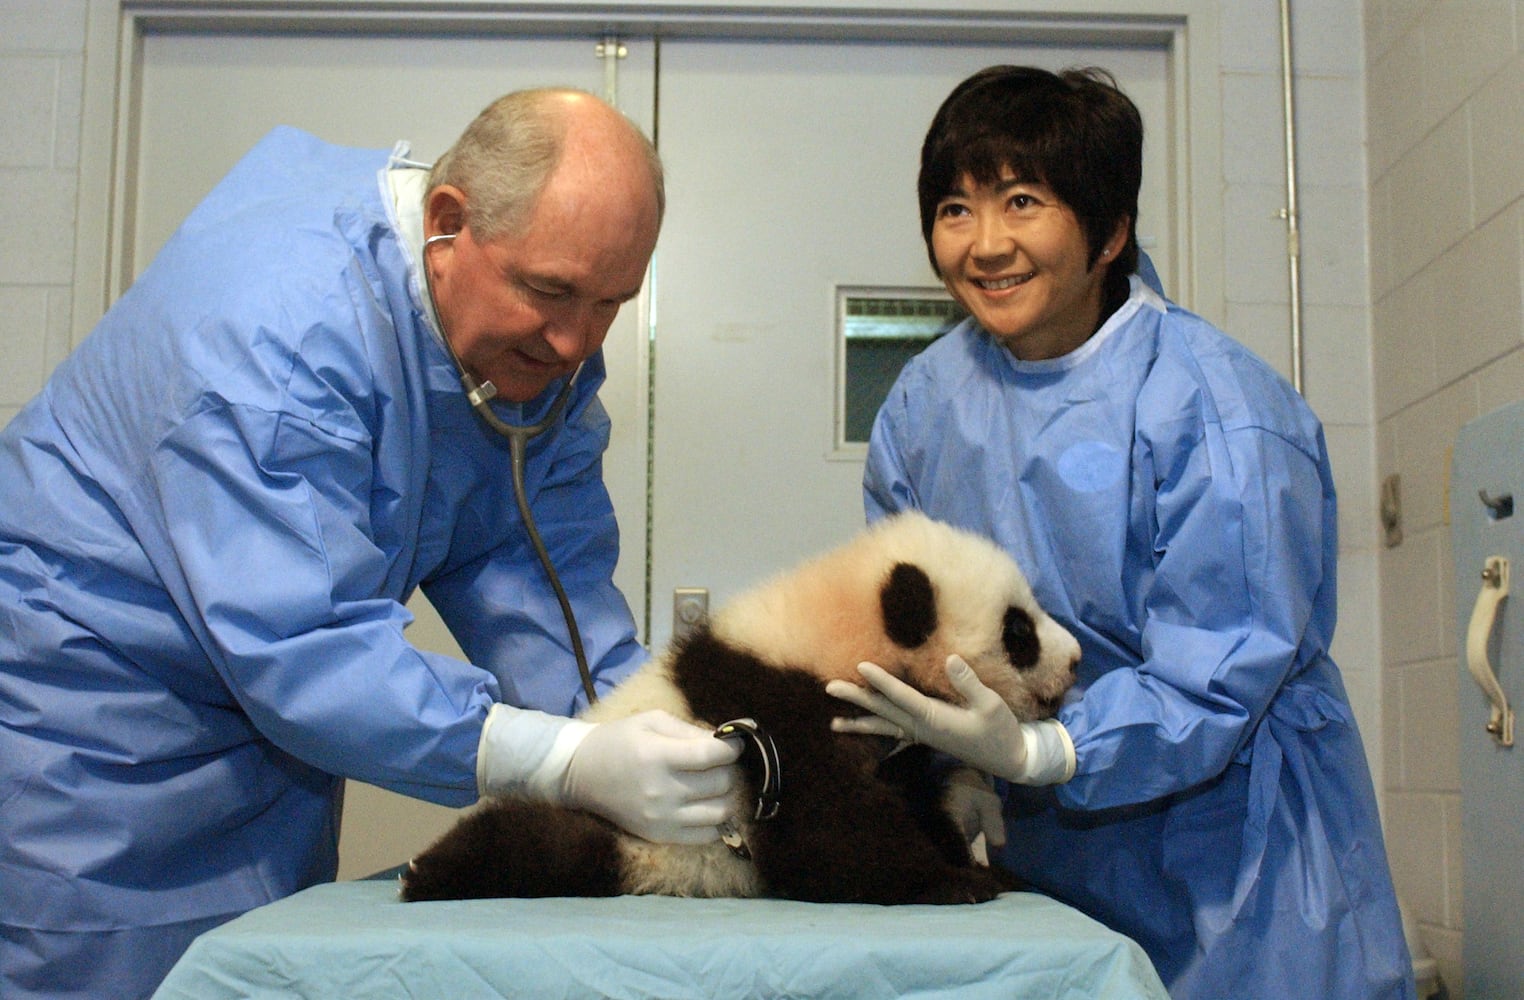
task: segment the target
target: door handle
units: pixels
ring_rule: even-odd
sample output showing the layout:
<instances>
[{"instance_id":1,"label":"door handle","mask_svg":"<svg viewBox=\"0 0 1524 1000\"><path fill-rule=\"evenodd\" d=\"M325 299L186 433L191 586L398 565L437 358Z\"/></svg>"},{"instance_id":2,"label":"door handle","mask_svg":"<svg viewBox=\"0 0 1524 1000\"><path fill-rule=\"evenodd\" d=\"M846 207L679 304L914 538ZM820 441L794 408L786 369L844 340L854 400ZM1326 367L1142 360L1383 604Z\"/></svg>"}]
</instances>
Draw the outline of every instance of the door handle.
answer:
<instances>
[{"instance_id":1,"label":"door handle","mask_svg":"<svg viewBox=\"0 0 1524 1000\"><path fill-rule=\"evenodd\" d=\"M1466 651L1469 672L1490 702L1490 716L1485 728L1499 745L1512 748L1514 741L1514 713L1488 659L1488 645L1500 604L1509 594L1509 560L1501 556L1487 557L1481 576L1482 584L1467 630Z\"/></svg>"}]
</instances>

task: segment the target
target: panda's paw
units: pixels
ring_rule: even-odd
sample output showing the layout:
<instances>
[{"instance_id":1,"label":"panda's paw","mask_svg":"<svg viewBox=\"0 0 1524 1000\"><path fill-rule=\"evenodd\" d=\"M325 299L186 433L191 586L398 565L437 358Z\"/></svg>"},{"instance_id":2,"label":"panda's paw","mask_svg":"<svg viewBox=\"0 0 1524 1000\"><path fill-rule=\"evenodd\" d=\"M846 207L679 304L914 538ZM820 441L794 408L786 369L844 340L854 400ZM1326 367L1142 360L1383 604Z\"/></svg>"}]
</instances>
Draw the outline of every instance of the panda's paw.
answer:
<instances>
[{"instance_id":1,"label":"panda's paw","mask_svg":"<svg viewBox=\"0 0 1524 1000\"><path fill-rule=\"evenodd\" d=\"M1007 890L1003 882L987 868L949 868L942 876L928 881L922 896L917 902L940 905L972 904L990 901Z\"/></svg>"},{"instance_id":2,"label":"panda's paw","mask_svg":"<svg viewBox=\"0 0 1524 1000\"><path fill-rule=\"evenodd\" d=\"M435 856L439 852L426 852L408 861L407 869L399 876L399 898L404 902L411 902L468 898L476 894L471 889L470 866L452 865L452 859L447 857L442 860Z\"/></svg>"}]
</instances>

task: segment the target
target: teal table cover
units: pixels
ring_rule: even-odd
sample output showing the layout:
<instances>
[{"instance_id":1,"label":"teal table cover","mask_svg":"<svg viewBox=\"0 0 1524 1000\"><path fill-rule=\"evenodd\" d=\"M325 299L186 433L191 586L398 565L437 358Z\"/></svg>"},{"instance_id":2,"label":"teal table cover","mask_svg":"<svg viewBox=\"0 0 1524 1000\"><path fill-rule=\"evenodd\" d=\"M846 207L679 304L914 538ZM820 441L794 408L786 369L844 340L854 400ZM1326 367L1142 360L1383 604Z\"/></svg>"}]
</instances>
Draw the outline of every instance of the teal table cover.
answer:
<instances>
[{"instance_id":1,"label":"teal table cover","mask_svg":"<svg viewBox=\"0 0 1524 1000\"><path fill-rule=\"evenodd\" d=\"M156 1000L217 1000L221 998L346 998L618 998L826 997L831 998L1084 998L1088 1000L1169 1000L1140 946L1061 903L1030 893L1010 893L988 903L963 906L882 906L646 896L400 903L394 882L371 880L321 885L248 913L198 938L155 995Z\"/></svg>"}]
</instances>

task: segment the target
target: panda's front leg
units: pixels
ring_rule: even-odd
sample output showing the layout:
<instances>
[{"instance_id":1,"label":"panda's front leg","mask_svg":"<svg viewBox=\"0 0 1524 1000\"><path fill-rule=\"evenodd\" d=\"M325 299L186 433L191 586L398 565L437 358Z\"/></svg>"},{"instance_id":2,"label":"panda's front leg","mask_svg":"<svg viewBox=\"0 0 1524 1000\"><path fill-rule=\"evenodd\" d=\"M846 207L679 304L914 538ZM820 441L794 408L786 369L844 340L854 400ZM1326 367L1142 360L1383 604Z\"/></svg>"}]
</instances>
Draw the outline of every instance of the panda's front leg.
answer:
<instances>
[{"instance_id":1,"label":"panda's front leg","mask_svg":"<svg viewBox=\"0 0 1524 1000\"><path fill-rule=\"evenodd\" d=\"M838 735L827 747L815 746L812 758L791 770L782 807L774 820L754 826L752 851L768 895L809 901L890 904L921 903L943 904L980 902L995 898L1007 887L996 874L949 849L946 832L925 816L940 808L936 802L913 802L907 798L905 785L885 781L876 774L877 753L869 738ZM928 794L936 795L933 782L924 783Z\"/></svg>"}]
</instances>

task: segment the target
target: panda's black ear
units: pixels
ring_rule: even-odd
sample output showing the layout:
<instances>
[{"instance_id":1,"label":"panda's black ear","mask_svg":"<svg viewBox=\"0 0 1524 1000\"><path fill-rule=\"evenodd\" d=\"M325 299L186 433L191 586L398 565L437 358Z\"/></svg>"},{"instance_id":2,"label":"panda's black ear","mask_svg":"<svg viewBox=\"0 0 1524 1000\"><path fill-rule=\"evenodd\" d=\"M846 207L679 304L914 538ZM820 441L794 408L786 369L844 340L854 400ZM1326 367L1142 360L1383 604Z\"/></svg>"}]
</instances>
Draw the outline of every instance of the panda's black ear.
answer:
<instances>
[{"instance_id":1,"label":"panda's black ear","mask_svg":"<svg viewBox=\"0 0 1524 1000\"><path fill-rule=\"evenodd\" d=\"M881 592L880 598L886 633L889 638L901 647L916 648L926 642L935 631L937 624L937 614L934 591L928 575L918 567L907 563L896 563Z\"/></svg>"}]
</instances>

